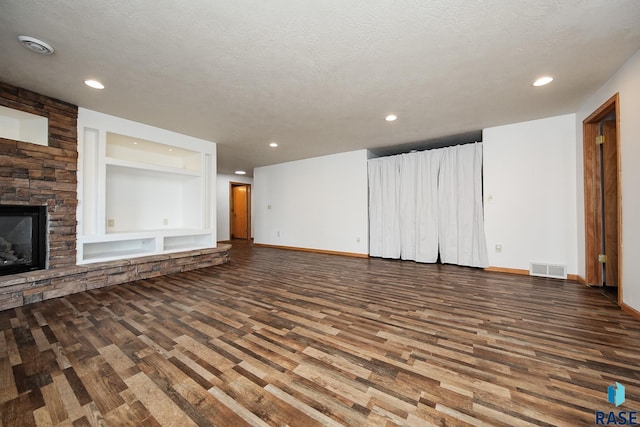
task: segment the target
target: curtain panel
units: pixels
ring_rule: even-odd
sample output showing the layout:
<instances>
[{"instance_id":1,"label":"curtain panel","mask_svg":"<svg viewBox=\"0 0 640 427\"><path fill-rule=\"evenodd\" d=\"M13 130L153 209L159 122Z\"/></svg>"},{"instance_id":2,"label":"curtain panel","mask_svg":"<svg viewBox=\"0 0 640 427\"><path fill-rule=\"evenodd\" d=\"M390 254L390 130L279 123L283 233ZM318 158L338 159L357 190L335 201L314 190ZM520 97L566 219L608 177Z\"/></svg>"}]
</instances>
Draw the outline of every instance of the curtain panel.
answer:
<instances>
[{"instance_id":1,"label":"curtain panel","mask_svg":"<svg viewBox=\"0 0 640 427\"><path fill-rule=\"evenodd\" d=\"M370 256L401 259L430 263L436 262L439 254L442 262L467 266L488 267L488 256L484 231L482 200L482 143L475 143L373 159L368 161L370 238Z\"/></svg>"}]
</instances>

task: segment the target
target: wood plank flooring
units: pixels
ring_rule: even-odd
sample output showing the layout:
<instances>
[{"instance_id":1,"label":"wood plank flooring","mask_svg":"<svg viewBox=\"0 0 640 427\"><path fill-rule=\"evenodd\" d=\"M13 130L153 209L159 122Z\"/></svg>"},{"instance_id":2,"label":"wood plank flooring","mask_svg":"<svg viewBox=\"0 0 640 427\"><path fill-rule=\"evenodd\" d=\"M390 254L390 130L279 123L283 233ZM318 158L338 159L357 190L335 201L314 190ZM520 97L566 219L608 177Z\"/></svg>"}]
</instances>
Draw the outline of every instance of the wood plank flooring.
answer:
<instances>
[{"instance_id":1,"label":"wood plank flooring","mask_svg":"<svg viewBox=\"0 0 640 427\"><path fill-rule=\"evenodd\" d=\"M617 410L640 410L640 324L598 291L570 282L479 271L475 269L376 259L363 259L262 248L235 241L230 264L85 292L0 312L0 426L87 426L91 425L174 426L343 426L455 426L594 425L596 410L615 410L606 397L607 387L617 381L626 386L626 402Z\"/></svg>"}]
</instances>

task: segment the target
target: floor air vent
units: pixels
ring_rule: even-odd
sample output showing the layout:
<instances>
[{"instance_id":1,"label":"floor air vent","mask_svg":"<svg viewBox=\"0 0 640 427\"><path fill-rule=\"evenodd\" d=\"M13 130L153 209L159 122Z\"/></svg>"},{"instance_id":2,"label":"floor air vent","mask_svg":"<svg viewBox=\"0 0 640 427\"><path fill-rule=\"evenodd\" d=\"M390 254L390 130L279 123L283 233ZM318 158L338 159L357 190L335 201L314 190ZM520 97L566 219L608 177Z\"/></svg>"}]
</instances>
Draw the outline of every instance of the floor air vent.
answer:
<instances>
[{"instance_id":1,"label":"floor air vent","mask_svg":"<svg viewBox=\"0 0 640 427\"><path fill-rule=\"evenodd\" d=\"M529 271L531 276L537 276L562 279L567 279L566 267L565 265L531 262Z\"/></svg>"}]
</instances>

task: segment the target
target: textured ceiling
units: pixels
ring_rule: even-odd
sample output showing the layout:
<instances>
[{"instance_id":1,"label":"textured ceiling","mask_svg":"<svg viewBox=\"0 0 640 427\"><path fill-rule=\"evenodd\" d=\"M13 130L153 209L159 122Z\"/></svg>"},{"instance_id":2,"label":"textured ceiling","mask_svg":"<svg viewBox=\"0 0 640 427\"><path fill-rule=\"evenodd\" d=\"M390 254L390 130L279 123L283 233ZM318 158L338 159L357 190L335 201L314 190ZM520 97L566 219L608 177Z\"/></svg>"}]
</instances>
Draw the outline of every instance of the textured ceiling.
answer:
<instances>
[{"instance_id":1,"label":"textured ceiling","mask_svg":"<svg viewBox=\"0 0 640 427\"><path fill-rule=\"evenodd\" d=\"M88 108L217 142L221 174L279 162L364 148L389 152L391 145L406 148L452 135L469 134L486 127L572 112L640 47L640 0L501 0L358 0L347 2L340 0L144 0L128 2L111 0L0 0L0 80ZM16 39L20 33L40 38L57 49L52 57L39 56L21 47ZM530 82L545 73L557 77L553 84L534 89ZM92 77L105 83L104 91L90 90L81 82ZM383 120L390 111L400 116L393 124ZM281 144L277 150L267 147L272 140Z\"/></svg>"}]
</instances>

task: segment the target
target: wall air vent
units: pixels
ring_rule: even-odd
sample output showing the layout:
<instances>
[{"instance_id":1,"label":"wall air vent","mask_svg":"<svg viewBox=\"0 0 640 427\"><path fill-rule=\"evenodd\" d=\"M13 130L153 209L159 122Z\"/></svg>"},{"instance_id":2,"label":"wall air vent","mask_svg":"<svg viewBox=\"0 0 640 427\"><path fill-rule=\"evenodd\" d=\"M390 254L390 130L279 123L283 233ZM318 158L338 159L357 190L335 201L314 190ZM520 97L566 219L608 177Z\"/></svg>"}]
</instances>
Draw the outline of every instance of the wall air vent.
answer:
<instances>
[{"instance_id":1,"label":"wall air vent","mask_svg":"<svg viewBox=\"0 0 640 427\"><path fill-rule=\"evenodd\" d=\"M530 262L530 267L529 272L531 276L549 277L550 278L567 279L566 267L565 265L534 262Z\"/></svg>"}]
</instances>

